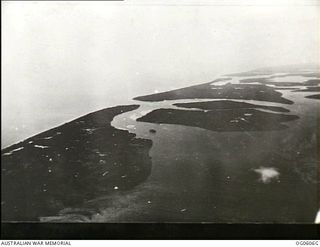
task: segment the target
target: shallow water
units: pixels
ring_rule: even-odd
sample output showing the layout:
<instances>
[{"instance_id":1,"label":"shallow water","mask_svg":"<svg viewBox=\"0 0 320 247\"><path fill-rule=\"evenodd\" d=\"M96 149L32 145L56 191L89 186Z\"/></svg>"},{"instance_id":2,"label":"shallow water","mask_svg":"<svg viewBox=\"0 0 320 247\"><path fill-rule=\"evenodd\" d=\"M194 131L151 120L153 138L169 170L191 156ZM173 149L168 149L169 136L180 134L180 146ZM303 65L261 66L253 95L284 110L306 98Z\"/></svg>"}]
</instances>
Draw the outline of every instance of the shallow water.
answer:
<instances>
[{"instance_id":1,"label":"shallow water","mask_svg":"<svg viewBox=\"0 0 320 247\"><path fill-rule=\"evenodd\" d=\"M183 109L172 105L176 103L207 101L209 99L177 100L150 103L146 102L138 102L142 105L137 110L119 115L112 122L112 126L137 134L138 137L151 139L154 143L150 153L152 157L153 166L151 174L146 182L136 187L133 191L123 192L108 197L108 201L112 200L114 204L106 209L102 209L102 213L93 217L91 221L130 222L276 222L280 223L297 222L313 222L317 211L317 190L316 179L311 177L316 174L316 132L318 117L319 101L304 98L313 93L299 93L286 90L281 90L283 97L294 101L296 104L290 105L250 100L234 100L234 101L273 106L281 106L290 110L290 114L297 114L301 119L286 123L290 128L281 131L225 132L215 132L193 127L178 125L145 123L134 121L138 118L155 109L164 108ZM157 133L150 133L150 129L154 129ZM238 83L236 79L232 79L232 83ZM264 179L268 174L273 176ZM301 81L307 78L300 77ZM110 214L117 211L116 215Z\"/></svg>"}]
</instances>

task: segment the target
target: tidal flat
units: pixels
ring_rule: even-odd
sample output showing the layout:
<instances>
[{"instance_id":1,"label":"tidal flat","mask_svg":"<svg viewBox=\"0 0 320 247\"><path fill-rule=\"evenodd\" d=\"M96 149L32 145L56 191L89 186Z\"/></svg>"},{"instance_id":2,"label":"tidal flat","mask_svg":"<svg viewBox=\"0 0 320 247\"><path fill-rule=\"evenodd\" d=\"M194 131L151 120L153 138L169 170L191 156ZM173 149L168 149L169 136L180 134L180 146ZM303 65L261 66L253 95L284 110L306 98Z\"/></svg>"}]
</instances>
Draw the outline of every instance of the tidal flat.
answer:
<instances>
[{"instance_id":1,"label":"tidal flat","mask_svg":"<svg viewBox=\"0 0 320 247\"><path fill-rule=\"evenodd\" d=\"M306 98L313 99L320 99L320 94L315 94L317 95L310 95L306 96Z\"/></svg>"}]
</instances>

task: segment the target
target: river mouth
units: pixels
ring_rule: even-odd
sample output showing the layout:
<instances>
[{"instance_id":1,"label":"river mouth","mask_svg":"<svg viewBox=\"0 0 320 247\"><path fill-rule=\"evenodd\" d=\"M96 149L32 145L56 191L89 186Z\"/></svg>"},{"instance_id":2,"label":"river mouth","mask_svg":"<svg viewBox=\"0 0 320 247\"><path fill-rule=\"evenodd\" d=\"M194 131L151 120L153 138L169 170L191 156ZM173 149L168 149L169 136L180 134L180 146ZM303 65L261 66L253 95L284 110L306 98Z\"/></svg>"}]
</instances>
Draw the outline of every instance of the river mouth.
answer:
<instances>
[{"instance_id":1,"label":"river mouth","mask_svg":"<svg viewBox=\"0 0 320 247\"><path fill-rule=\"evenodd\" d=\"M113 120L112 125L136 134L138 137L150 139L154 142L150 153L153 164L152 172L146 182L135 189L134 198L128 199L127 206L132 199L135 203L135 209L122 209L123 215L119 209L117 217L111 217L108 211L92 219L93 221L124 222L188 222L245 223L313 223L318 209L317 200L317 181L316 177L318 162L316 154L318 134L316 130L319 117L316 113L319 106L319 101L306 98L311 92L295 92L282 87L278 91L282 93L282 97L294 102L294 104L285 104L255 100L248 100L230 99L234 102L254 104L264 106L282 107L288 110L290 114L296 115L299 119L287 122L288 128L280 130L256 131L212 131L197 127L187 126L183 124L149 123L136 120L158 109L169 109L195 111L200 111L196 108L183 109L176 104L222 101L219 99L189 99L169 100L157 102L143 102L139 101L140 107L134 111L119 115ZM305 86L297 84L310 78L301 76L295 77L298 89ZM223 86L231 81L225 80L218 84ZM230 80L236 84L240 78ZM258 109L267 112L274 112L267 109ZM115 202L114 211L118 207ZM285 80L282 74L281 80Z\"/></svg>"},{"instance_id":2,"label":"river mouth","mask_svg":"<svg viewBox=\"0 0 320 247\"><path fill-rule=\"evenodd\" d=\"M147 101L132 100L132 106L119 106L98 111L73 121L67 127L68 131L63 131L59 128L50 130L3 151L3 159L9 159L26 153L32 146L50 167L42 167L48 176L54 174L54 167L59 167L64 170L64 162L71 163L66 158L80 157L75 166L64 171L66 177L71 172L75 179L84 178L78 182L87 189L91 186L90 197L60 207L58 211L49 212L44 203L43 213L39 213L34 217L43 222L150 222L267 223L314 223L319 207L317 199L318 187L317 171L319 164L317 153L319 113L319 99L310 97L316 93L305 91L307 80L319 80L309 76L295 76L295 87L279 84L293 78L284 73L268 74L261 81L261 75L224 77L211 82L198 85L203 89L216 91L199 98L191 96L194 88L199 96L198 86L190 86L191 90L175 89L173 94L165 92L146 97ZM56 138L61 145L70 142L70 146L50 153ZM90 169L81 173L76 169L83 164L89 165ZM74 134L74 140L67 136L79 130L83 139ZM43 179L46 186L41 193L49 194L48 183ZM71 146L80 147L69 154ZM266 83L266 78L272 78L271 84ZM248 83L240 83L247 79L254 79ZM56 192L63 198L70 196ZM317 87L313 81L308 87ZM57 190L58 182L51 184ZM53 163L64 157L63 162ZM133 181L129 183L125 182L129 177ZM95 193L96 185L101 193ZM169 95L172 99L168 100L164 99ZM113 147L117 143L121 148ZM88 151L88 156L81 154ZM81 163L82 158L87 162ZM111 173L112 179L108 179Z\"/></svg>"}]
</instances>

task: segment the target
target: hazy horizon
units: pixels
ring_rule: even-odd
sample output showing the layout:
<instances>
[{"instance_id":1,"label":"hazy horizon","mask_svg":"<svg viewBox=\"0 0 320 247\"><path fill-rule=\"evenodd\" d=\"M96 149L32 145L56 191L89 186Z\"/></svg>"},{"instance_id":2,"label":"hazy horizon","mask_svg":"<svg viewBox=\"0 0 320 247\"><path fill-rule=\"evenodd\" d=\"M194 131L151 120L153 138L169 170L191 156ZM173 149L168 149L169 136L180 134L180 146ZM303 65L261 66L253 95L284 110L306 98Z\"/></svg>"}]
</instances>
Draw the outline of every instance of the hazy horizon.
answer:
<instances>
[{"instance_id":1,"label":"hazy horizon","mask_svg":"<svg viewBox=\"0 0 320 247\"><path fill-rule=\"evenodd\" d=\"M2 2L3 37L2 42L2 148L17 141L73 118L97 109L126 103L133 97L158 91L209 81L222 74L240 72L265 67L293 64L319 64L320 19L319 6L309 5L227 6L205 5L134 5L135 1L121 2Z\"/></svg>"}]
</instances>

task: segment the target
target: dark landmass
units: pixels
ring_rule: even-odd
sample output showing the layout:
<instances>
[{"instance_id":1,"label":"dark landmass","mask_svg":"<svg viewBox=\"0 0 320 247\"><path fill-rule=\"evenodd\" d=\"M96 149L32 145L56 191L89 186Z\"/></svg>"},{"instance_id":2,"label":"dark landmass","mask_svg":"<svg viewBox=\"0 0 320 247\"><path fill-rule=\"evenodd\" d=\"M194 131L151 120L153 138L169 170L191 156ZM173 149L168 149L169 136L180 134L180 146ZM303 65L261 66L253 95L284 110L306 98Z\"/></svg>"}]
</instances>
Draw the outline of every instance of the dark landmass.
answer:
<instances>
[{"instance_id":1,"label":"dark landmass","mask_svg":"<svg viewBox=\"0 0 320 247\"><path fill-rule=\"evenodd\" d=\"M265 85L239 84L228 84L220 86L210 85L215 82L213 82L198 85L170 91L166 92L148 95L134 98L135 100L146 101L151 101L151 102L168 100L189 99L205 98L206 99L237 99L254 100L274 102L288 104L293 104L293 102L287 99L283 98L281 93L276 91L272 88Z\"/></svg>"},{"instance_id":2,"label":"dark landmass","mask_svg":"<svg viewBox=\"0 0 320 247\"><path fill-rule=\"evenodd\" d=\"M270 81L270 78L247 78L249 79L244 79L240 80L240 83L256 83L267 84L275 86L280 86L289 87L294 86L298 86L302 83L286 82L280 82Z\"/></svg>"},{"instance_id":3,"label":"dark landmass","mask_svg":"<svg viewBox=\"0 0 320 247\"><path fill-rule=\"evenodd\" d=\"M275 132L289 127L283 123L300 119L295 115L285 115L289 110L282 107L268 106L232 101L231 99L264 101L288 104L294 104L290 100L283 98L281 93L275 90L294 90L293 86L308 86L303 90L320 91L319 79L311 79L301 83L285 82L269 82L270 78L297 75L309 77L320 76L319 73L302 73L292 67L280 71L288 74L277 76L271 74L279 71L274 68L256 70L232 75L244 76L253 75L269 75L268 78L245 79L239 84L214 85L214 83L232 78L222 78L211 82L165 92L134 98L143 101L156 101L186 99L223 99L225 100L173 104L182 109L156 109L136 121L160 124L172 124L195 127L213 131L224 132L240 131L236 133L217 134L212 137L206 131L192 131L184 130L180 133L175 133L175 128L168 128L168 134L158 138L156 147L152 152L152 159L157 169L151 178L152 187L144 191L136 187L138 193L134 195L132 188L146 181L151 172L152 164L149 152L152 145L151 140L137 138L135 134L114 128L111 124L112 119L119 114L137 109L139 105L118 106L94 112L32 137L2 150L2 194L1 205L3 221L56 221L80 222L102 218L106 222L113 218L118 222L137 221L152 222L156 221L187 222L225 222L230 223L259 222L288 223L305 222L312 223L319 206L315 198L317 191L317 169L319 165L317 153L318 133L314 128L317 114L308 114L308 126L302 117L298 127L286 132ZM268 181L263 181L263 175L268 176L268 170L278 173ZM147 124L146 129L152 134L159 133ZM311 99L320 99L320 94L305 96ZM281 87L274 88L264 84L271 84ZM193 134L182 139L184 133ZM260 81L261 85L249 84ZM262 110L278 112L271 113Z\"/></svg>"},{"instance_id":4,"label":"dark landmass","mask_svg":"<svg viewBox=\"0 0 320 247\"><path fill-rule=\"evenodd\" d=\"M136 138L134 134L112 127L110 123L116 115L137 109L140 105L129 105L104 109L84 116L65 124L37 135L3 150L1 158L2 164L2 189L1 208L3 221L37 221L40 217L55 215L62 209L78 206L86 200L91 199L98 195L104 195L119 190L127 190L144 181L149 175L151 171L151 159L148 152L153 143L149 140Z\"/></svg>"},{"instance_id":5,"label":"dark landmass","mask_svg":"<svg viewBox=\"0 0 320 247\"><path fill-rule=\"evenodd\" d=\"M216 79L208 83L203 83L206 84L212 84L218 82L231 80L233 78L231 77L224 77L226 78L222 78Z\"/></svg>"},{"instance_id":6,"label":"dark landmass","mask_svg":"<svg viewBox=\"0 0 320 247\"><path fill-rule=\"evenodd\" d=\"M275 90L295 90L300 88L294 87L276 87Z\"/></svg>"},{"instance_id":7,"label":"dark landmass","mask_svg":"<svg viewBox=\"0 0 320 247\"><path fill-rule=\"evenodd\" d=\"M309 86L315 86L320 85L320 79L310 79L312 80L308 80L303 83L304 85Z\"/></svg>"},{"instance_id":8,"label":"dark landmass","mask_svg":"<svg viewBox=\"0 0 320 247\"><path fill-rule=\"evenodd\" d=\"M281 75L284 76L297 76L312 77L320 77L320 73L318 72L311 72L307 73L293 73L285 75ZM278 75L277 77L279 77Z\"/></svg>"},{"instance_id":9,"label":"dark landmass","mask_svg":"<svg viewBox=\"0 0 320 247\"><path fill-rule=\"evenodd\" d=\"M320 87L308 87L305 89L301 89L295 90L292 92L320 92Z\"/></svg>"},{"instance_id":10,"label":"dark landmass","mask_svg":"<svg viewBox=\"0 0 320 247\"><path fill-rule=\"evenodd\" d=\"M215 110L207 111L184 110L168 109L158 109L153 111L142 117L137 119L137 121L164 124L175 124L187 126L197 127L209 130L218 131L255 131L278 130L287 128L287 126L281 123L284 122L295 120L299 118L298 116L263 112L255 109L240 109Z\"/></svg>"},{"instance_id":11,"label":"dark landmass","mask_svg":"<svg viewBox=\"0 0 320 247\"><path fill-rule=\"evenodd\" d=\"M310 95L305 97L305 98L316 99L320 99L320 94L315 94L317 95Z\"/></svg>"},{"instance_id":12,"label":"dark landmass","mask_svg":"<svg viewBox=\"0 0 320 247\"><path fill-rule=\"evenodd\" d=\"M230 101L226 100L222 100L220 101L210 101L204 102L184 103L178 103L174 104L175 106L187 108L196 108L206 110L228 109L251 109L258 108L279 112L289 112L289 110L285 108L281 107L269 106L258 105L242 102Z\"/></svg>"},{"instance_id":13,"label":"dark landmass","mask_svg":"<svg viewBox=\"0 0 320 247\"><path fill-rule=\"evenodd\" d=\"M282 76L275 76L277 77L259 78L252 78L244 79L240 80L240 83L255 83L257 82L263 84L267 84L277 86L285 86L289 87L294 86L316 86L320 84L320 79L314 79L308 80L304 82L283 82L271 81L270 79L278 77L284 77Z\"/></svg>"}]
</instances>

